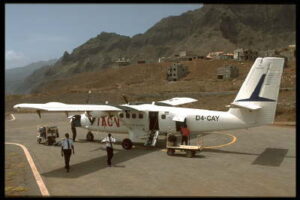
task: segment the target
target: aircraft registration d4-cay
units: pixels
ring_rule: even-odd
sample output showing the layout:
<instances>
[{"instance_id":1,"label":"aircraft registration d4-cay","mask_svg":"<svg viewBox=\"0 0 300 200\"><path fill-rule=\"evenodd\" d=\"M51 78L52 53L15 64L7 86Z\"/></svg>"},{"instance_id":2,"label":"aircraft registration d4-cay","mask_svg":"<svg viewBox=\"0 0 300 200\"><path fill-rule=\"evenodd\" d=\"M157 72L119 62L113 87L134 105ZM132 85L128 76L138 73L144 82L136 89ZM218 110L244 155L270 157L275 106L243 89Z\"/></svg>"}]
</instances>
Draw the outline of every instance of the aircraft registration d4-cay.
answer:
<instances>
[{"instance_id":1,"label":"aircraft registration d4-cay","mask_svg":"<svg viewBox=\"0 0 300 200\"><path fill-rule=\"evenodd\" d=\"M184 97L178 97L163 101L153 102L150 104L143 103L135 104L128 103L119 105L112 105L66 104L57 102L53 102L42 104L30 104L26 103L18 104L13 107L19 111L28 110L37 112L41 117L40 113L45 111L54 112L85 112L82 114L69 117L73 129L77 127L83 128L88 130L87 139L93 141L94 137L91 131L109 132L118 133L128 133L128 137L121 142L124 149L131 149L133 143L144 143L151 138L151 144L154 145L159 134L172 133L178 133L180 129L181 125L186 125L192 134L198 134L202 132L246 128L270 124L274 121L280 84L284 63L284 59L275 57L256 58L234 101L228 107L228 111L218 111L178 107L176 106L197 101L196 99Z\"/></svg>"}]
</instances>

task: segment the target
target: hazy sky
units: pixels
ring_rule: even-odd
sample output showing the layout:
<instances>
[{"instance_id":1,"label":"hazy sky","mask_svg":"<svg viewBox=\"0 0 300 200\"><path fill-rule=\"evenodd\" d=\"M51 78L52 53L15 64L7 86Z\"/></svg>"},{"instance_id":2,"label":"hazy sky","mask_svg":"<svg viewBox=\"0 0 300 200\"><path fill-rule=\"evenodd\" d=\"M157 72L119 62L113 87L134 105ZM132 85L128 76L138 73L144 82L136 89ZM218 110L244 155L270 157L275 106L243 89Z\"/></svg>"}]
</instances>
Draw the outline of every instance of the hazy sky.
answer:
<instances>
[{"instance_id":1,"label":"hazy sky","mask_svg":"<svg viewBox=\"0 0 300 200\"><path fill-rule=\"evenodd\" d=\"M201 4L5 4L5 58L6 68L11 68L24 66L33 62L61 57L65 49L70 53L73 49L87 41L89 39L96 36L103 31L108 32L114 32L122 35L131 36L139 33L143 33L160 20L165 17L178 15L189 10L193 10L201 7Z\"/></svg>"}]
</instances>

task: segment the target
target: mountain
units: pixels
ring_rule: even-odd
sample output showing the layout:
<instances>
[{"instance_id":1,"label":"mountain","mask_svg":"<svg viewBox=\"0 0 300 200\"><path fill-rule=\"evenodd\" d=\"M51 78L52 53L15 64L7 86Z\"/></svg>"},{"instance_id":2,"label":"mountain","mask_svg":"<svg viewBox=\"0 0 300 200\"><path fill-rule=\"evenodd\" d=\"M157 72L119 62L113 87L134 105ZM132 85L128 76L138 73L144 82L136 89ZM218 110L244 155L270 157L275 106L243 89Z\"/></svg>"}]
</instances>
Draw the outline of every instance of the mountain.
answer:
<instances>
[{"instance_id":1,"label":"mountain","mask_svg":"<svg viewBox=\"0 0 300 200\"><path fill-rule=\"evenodd\" d=\"M263 50L279 48L295 43L296 27L295 5L275 5L251 4L247 5L221 4L215 5L204 5L202 8L186 12L179 16L171 16L161 20L143 34L138 34L132 37L124 36L114 33L103 32L95 37L90 39L85 43L74 49L71 53L65 52L59 61L51 67L39 69L26 79L23 87L31 88L40 87L49 81L65 77L69 77L82 72L96 71L106 68L111 67L116 59L120 57L130 58L131 63L135 63L139 60L146 60L147 63L157 62L158 58L164 56L170 56L176 54L183 49L198 55L205 55L211 51L232 51L237 48L249 48L257 50Z\"/></svg>"},{"instance_id":2,"label":"mountain","mask_svg":"<svg viewBox=\"0 0 300 200\"><path fill-rule=\"evenodd\" d=\"M16 94L23 93L23 92L20 88L26 78L30 75L36 70L44 66L50 66L54 64L57 60L58 59L51 59L53 60L35 62L30 64L23 67L21 67L10 69L5 70L5 94Z\"/></svg>"}]
</instances>

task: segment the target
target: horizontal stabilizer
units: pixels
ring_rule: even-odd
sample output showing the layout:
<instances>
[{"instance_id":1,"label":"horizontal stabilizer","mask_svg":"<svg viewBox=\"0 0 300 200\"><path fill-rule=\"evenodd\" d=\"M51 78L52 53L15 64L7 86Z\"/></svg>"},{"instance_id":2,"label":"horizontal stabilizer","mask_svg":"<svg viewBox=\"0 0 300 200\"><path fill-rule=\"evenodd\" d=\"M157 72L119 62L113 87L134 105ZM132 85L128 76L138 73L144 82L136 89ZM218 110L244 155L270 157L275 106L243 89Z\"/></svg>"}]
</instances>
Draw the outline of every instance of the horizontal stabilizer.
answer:
<instances>
[{"instance_id":1,"label":"horizontal stabilizer","mask_svg":"<svg viewBox=\"0 0 300 200\"><path fill-rule=\"evenodd\" d=\"M261 107L257 105L253 104L255 103L245 102L234 102L232 103L226 107L235 108L243 108L251 110L256 110L261 109Z\"/></svg>"}]
</instances>

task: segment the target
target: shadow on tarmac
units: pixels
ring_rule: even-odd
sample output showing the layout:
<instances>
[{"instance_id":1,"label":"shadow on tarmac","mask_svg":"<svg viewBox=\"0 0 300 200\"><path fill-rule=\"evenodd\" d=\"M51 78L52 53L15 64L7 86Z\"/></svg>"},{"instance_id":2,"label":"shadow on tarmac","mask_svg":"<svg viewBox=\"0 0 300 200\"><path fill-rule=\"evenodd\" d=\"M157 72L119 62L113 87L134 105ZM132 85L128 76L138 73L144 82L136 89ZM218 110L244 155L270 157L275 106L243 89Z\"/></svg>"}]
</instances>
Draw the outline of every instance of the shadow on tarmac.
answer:
<instances>
[{"instance_id":1,"label":"shadow on tarmac","mask_svg":"<svg viewBox=\"0 0 300 200\"><path fill-rule=\"evenodd\" d=\"M70 168L70 172L69 172L66 177L66 171L63 165L61 168L60 168L41 174L42 175L46 177L54 177L73 178L77 178L81 176L83 176L108 167L107 164L107 159L106 155L100 157L94 158L90 160L79 163L72 165L72 158L71 156ZM117 165L125 161L150 153L160 150L158 148L154 148L152 149L145 150L137 149L133 149L129 151L127 150L120 150L116 153L114 153L114 155L112 159L112 163L113 167L117 167L124 168L127 166L123 165Z\"/></svg>"},{"instance_id":2,"label":"shadow on tarmac","mask_svg":"<svg viewBox=\"0 0 300 200\"><path fill-rule=\"evenodd\" d=\"M244 155L248 155L257 156L255 160L252 163L252 165L260 165L277 167L280 166L284 159L285 158L295 158L295 156L286 156L288 149L282 149L266 148L261 154L253 153L241 152L231 151L216 149L204 149L203 152L223 153L236 154Z\"/></svg>"}]
</instances>

